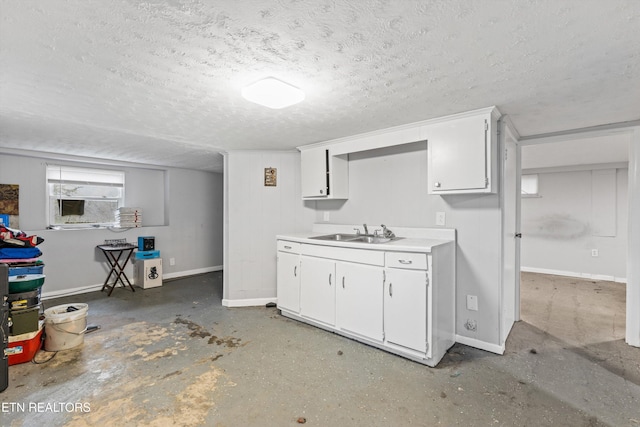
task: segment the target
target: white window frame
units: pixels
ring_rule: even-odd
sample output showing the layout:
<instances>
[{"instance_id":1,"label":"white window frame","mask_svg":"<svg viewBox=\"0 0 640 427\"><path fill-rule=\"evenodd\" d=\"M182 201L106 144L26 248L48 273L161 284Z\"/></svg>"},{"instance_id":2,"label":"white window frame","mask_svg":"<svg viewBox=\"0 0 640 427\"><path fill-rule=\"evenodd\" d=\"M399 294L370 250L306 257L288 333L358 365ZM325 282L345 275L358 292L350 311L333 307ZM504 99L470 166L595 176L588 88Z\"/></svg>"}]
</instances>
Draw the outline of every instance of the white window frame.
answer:
<instances>
[{"instance_id":1,"label":"white window frame","mask_svg":"<svg viewBox=\"0 0 640 427\"><path fill-rule=\"evenodd\" d=\"M540 197L539 190L539 174L521 174L521 197L526 198Z\"/></svg>"},{"instance_id":2,"label":"white window frame","mask_svg":"<svg viewBox=\"0 0 640 427\"><path fill-rule=\"evenodd\" d=\"M49 227L58 228L92 228L104 226L113 226L116 221L116 209L124 205L125 195L125 172L118 170L60 165L46 165L46 214ZM56 220L55 209L60 209L61 203L52 206L52 202L59 200L82 200L84 205L93 202L111 201L115 203L112 215L108 221L103 216L104 221L92 221L84 222L71 220L67 222ZM59 184L66 185L74 185L90 187L104 187L105 192L92 195L82 195L76 196L63 193ZM119 193L119 196L109 195L106 188L120 188L112 193Z\"/></svg>"}]
</instances>

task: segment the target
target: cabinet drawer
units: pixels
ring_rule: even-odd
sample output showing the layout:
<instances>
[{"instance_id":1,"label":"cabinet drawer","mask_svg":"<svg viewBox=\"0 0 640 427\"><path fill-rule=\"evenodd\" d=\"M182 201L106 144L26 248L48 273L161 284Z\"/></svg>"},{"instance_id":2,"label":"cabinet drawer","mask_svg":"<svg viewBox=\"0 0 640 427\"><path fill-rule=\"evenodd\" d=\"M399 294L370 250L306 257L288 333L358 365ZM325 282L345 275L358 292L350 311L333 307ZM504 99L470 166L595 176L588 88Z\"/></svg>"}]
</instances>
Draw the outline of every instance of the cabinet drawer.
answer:
<instances>
[{"instance_id":1,"label":"cabinet drawer","mask_svg":"<svg viewBox=\"0 0 640 427\"><path fill-rule=\"evenodd\" d=\"M386 267L397 268L424 270L428 270L427 254L423 253L395 252L385 252L385 263Z\"/></svg>"},{"instance_id":2,"label":"cabinet drawer","mask_svg":"<svg viewBox=\"0 0 640 427\"><path fill-rule=\"evenodd\" d=\"M279 240L277 242L277 250L280 251L294 253L300 253L300 248L301 244L299 243L287 241Z\"/></svg>"},{"instance_id":3,"label":"cabinet drawer","mask_svg":"<svg viewBox=\"0 0 640 427\"><path fill-rule=\"evenodd\" d=\"M342 261L380 266L384 266L384 256L382 251L372 250L368 250L330 246L303 244L300 252L304 255L332 259Z\"/></svg>"}]
</instances>

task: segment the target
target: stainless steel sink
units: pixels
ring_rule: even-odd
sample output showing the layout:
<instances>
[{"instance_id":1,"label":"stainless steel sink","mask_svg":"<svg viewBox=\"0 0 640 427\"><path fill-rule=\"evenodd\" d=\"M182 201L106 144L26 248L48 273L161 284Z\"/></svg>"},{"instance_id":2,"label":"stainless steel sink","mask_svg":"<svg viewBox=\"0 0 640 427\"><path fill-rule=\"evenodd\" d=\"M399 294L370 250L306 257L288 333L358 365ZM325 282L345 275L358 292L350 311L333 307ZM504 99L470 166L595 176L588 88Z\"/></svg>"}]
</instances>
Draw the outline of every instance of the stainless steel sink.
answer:
<instances>
[{"instance_id":1,"label":"stainless steel sink","mask_svg":"<svg viewBox=\"0 0 640 427\"><path fill-rule=\"evenodd\" d=\"M388 238L380 236L369 235L351 234L343 234L339 233L337 234L325 235L313 237L310 238L312 239L330 241L337 241L359 243L365 243L374 244L385 243L398 238Z\"/></svg>"},{"instance_id":2,"label":"stainless steel sink","mask_svg":"<svg viewBox=\"0 0 640 427\"><path fill-rule=\"evenodd\" d=\"M351 241L355 239L360 238L361 236L357 234L333 234L329 235L325 235L321 236L311 237L311 239L321 240L338 241Z\"/></svg>"},{"instance_id":3,"label":"stainless steel sink","mask_svg":"<svg viewBox=\"0 0 640 427\"><path fill-rule=\"evenodd\" d=\"M368 243L384 243L388 242L392 240L391 238L388 238L376 236L361 236L356 239L351 241L354 241Z\"/></svg>"}]
</instances>

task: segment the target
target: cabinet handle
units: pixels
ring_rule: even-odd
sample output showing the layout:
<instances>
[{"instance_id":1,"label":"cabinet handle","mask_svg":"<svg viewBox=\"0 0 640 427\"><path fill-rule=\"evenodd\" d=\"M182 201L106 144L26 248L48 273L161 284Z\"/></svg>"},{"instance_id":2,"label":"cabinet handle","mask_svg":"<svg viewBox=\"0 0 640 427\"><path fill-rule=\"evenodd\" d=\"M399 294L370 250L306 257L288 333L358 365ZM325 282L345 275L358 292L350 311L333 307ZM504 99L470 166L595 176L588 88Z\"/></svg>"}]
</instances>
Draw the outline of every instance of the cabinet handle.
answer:
<instances>
[{"instance_id":1,"label":"cabinet handle","mask_svg":"<svg viewBox=\"0 0 640 427\"><path fill-rule=\"evenodd\" d=\"M320 194L324 194L324 190L320 190Z\"/></svg>"},{"instance_id":2,"label":"cabinet handle","mask_svg":"<svg viewBox=\"0 0 640 427\"><path fill-rule=\"evenodd\" d=\"M286 246L285 244L284 248L286 249L290 249L289 250L293 248L290 246Z\"/></svg>"},{"instance_id":3,"label":"cabinet handle","mask_svg":"<svg viewBox=\"0 0 640 427\"><path fill-rule=\"evenodd\" d=\"M434 185L434 187L439 188L441 187L441 183L439 182L435 182Z\"/></svg>"},{"instance_id":4,"label":"cabinet handle","mask_svg":"<svg viewBox=\"0 0 640 427\"><path fill-rule=\"evenodd\" d=\"M331 287L332 281L332 273L330 273L329 276L329 284Z\"/></svg>"},{"instance_id":5,"label":"cabinet handle","mask_svg":"<svg viewBox=\"0 0 640 427\"><path fill-rule=\"evenodd\" d=\"M297 266L294 266L294 277L297 277Z\"/></svg>"},{"instance_id":6,"label":"cabinet handle","mask_svg":"<svg viewBox=\"0 0 640 427\"><path fill-rule=\"evenodd\" d=\"M389 296L392 297L392 283L390 283L389 286Z\"/></svg>"},{"instance_id":7,"label":"cabinet handle","mask_svg":"<svg viewBox=\"0 0 640 427\"><path fill-rule=\"evenodd\" d=\"M344 290L345 287L345 278L343 275L342 280L342 286Z\"/></svg>"},{"instance_id":8,"label":"cabinet handle","mask_svg":"<svg viewBox=\"0 0 640 427\"><path fill-rule=\"evenodd\" d=\"M400 264L403 264L408 265L412 264L412 261L410 260L406 260L400 259L398 260Z\"/></svg>"}]
</instances>

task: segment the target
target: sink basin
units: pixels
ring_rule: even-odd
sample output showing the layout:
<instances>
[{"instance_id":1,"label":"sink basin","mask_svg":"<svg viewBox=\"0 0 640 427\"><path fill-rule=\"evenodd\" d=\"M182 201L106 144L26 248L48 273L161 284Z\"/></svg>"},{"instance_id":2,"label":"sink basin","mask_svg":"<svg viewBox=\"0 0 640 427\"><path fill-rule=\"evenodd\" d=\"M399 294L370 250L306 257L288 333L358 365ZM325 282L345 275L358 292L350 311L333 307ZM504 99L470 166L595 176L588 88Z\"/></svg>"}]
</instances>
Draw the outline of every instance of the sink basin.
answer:
<instances>
[{"instance_id":1,"label":"sink basin","mask_svg":"<svg viewBox=\"0 0 640 427\"><path fill-rule=\"evenodd\" d=\"M310 239L333 241L338 241L358 243L365 243L374 244L385 243L398 238L388 238L380 236L367 235L351 234L343 234L339 233L337 234L325 235L313 237Z\"/></svg>"},{"instance_id":2,"label":"sink basin","mask_svg":"<svg viewBox=\"0 0 640 427\"><path fill-rule=\"evenodd\" d=\"M361 237L360 235L354 234L332 234L330 235L325 235L321 236L311 237L311 239L321 240L340 241L352 241Z\"/></svg>"},{"instance_id":3,"label":"sink basin","mask_svg":"<svg viewBox=\"0 0 640 427\"><path fill-rule=\"evenodd\" d=\"M372 243L384 243L388 242L392 240L391 238L380 237L376 236L361 236L356 239L352 240L353 241L357 242Z\"/></svg>"}]
</instances>

